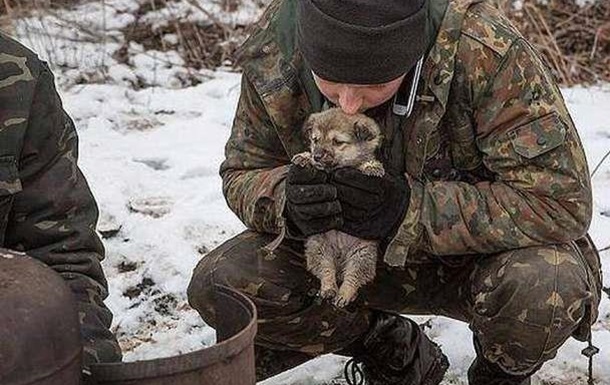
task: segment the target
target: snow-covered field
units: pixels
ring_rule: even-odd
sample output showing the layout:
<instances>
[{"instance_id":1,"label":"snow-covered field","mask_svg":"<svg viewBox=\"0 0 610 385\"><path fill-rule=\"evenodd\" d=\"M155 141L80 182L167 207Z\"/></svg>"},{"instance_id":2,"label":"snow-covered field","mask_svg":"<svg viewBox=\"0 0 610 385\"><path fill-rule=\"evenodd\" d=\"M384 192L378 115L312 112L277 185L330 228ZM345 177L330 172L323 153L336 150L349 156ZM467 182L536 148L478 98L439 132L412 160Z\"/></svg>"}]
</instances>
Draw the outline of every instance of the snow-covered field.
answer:
<instances>
[{"instance_id":1,"label":"snow-covered field","mask_svg":"<svg viewBox=\"0 0 610 385\"><path fill-rule=\"evenodd\" d=\"M62 66L55 69L65 107L76 122L80 137L80 164L98 201L101 211L99 229L105 239L107 255L104 265L111 290L107 303L115 315L113 330L117 333L127 361L168 356L208 346L214 342L214 331L205 325L187 304L185 292L194 266L211 249L242 230L243 226L227 207L223 198L218 171L239 93L240 74L223 71L193 71L185 68L177 54L146 51L137 46L130 47L130 63L120 65L111 56L121 43L120 28L132 21L130 13L137 8L137 0L106 0L106 8L102 9L99 2L83 6L64 15L69 18L85 18L92 29L105 29L112 38L103 43L76 44L71 41L82 33L50 18L25 20L17 26L17 32L25 44ZM585 146L592 171L610 149L610 85L600 87L564 89L564 95ZM443 384L466 384L466 370L474 355L470 332L464 323L433 316L428 334L442 346L452 365ZM544 384L586 384L587 359L579 354L585 344L570 340L555 359L545 365L536 378ZM610 247L610 162L609 158L593 177L595 209L591 232L599 248ZM266 381L265 384L320 384L339 376L344 358L330 355L321 357L293 370ZM603 350L595 359L596 383L610 385L610 295L604 295L599 320L594 326L594 343ZM610 250L602 253L606 287L610 287ZM185 74L202 80L201 84L184 87ZM253 8L234 17L254 19L259 11ZM95 84L81 84L83 79L97 79ZM143 80L149 87L133 88ZM45 34L36 33L38 26L44 26ZM101 65L105 69L101 75L95 72ZM417 317L417 321L426 321L430 317Z\"/></svg>"}]
</instances>

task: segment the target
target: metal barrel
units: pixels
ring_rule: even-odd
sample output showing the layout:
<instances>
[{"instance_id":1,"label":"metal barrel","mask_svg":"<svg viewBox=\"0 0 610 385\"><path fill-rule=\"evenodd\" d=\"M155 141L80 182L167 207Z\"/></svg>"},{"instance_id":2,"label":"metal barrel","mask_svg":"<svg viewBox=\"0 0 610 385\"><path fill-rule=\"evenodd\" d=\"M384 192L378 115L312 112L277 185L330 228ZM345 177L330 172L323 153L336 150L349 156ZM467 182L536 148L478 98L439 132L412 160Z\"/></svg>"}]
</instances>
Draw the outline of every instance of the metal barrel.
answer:
<instances>
[{"instance_id":1,"label":"metal barrel","mask_svg":"<svg viewBox=\"0 0 610 385\"><path fill-rule=\"evenodd\" d=\"M242 294L224 286L216 286L215 306L218 320L222 320L217 327L217 344L191 353L165 358L125 363L96 364L92 368L93 377L98 385L248 385L256 383L254 357L254 339L256 332L256 309L253 303Z\"/></svg>"},{"instance_id":2,"label":"metal barrel","mask_svg":"<svg viewBox=\"0 0 610 385\"><path fill-rule=\"evenodd\" d=\"M0 248L0 385L79 385L81 370L81 355L82 345L75 297L61 276L38 260L16 252Z\"/></svg>"}]
</instances>

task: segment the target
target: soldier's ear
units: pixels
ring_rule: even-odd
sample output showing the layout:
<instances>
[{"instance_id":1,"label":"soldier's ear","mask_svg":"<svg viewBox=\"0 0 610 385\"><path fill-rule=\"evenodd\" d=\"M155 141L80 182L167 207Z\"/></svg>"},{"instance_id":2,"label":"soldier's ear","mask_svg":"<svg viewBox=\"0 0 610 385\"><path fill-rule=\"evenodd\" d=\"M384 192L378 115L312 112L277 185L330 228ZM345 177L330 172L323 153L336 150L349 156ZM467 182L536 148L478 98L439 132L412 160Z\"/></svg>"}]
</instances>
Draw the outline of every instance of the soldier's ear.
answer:
<instances>
[{"instance_id":1,"label":"soldier's ear","mask_svg":"<svg viewBox=\"0 0 610 385\"><path fill-rule=\"evenodd\" d=\"M357 140L362 142L366 141L370 141L376 137L376 130L365 122L361 121L356 121L354 124L354 135Z\"/></svg>"}]
</instances>

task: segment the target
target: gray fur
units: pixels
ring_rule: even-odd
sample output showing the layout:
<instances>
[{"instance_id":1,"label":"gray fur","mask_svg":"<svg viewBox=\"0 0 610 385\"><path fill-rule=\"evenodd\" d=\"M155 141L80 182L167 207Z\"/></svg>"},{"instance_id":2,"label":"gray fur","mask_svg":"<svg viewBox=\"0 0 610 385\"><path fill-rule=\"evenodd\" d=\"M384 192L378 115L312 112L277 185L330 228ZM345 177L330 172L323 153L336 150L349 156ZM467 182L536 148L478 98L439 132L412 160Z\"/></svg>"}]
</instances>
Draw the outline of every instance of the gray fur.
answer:
<instances>
[{"instance_id":1,"label":"gray fur","mask_svg":"<svg viewBox=\"0 0 610 385\"><path fill-rule=\"evenodd\" d=\"M375 151L381 143L381 133L377 124L371 119L362 114L346 115L340 109L334 108L323 112L311 115L305 125L310 139L310 151L295 155L292 159L293 163L301 165L311 164L320 169L328 170L341 167L353 167L368 175L383 177L384 171L382 163L375 159ZM308 270L321 280L320 296L330 300L338 307L344 307L355 299L359 288L374 280L378 248L378 242L358 238L336 230L332 230L325 233L310 236L305 243L305 253Z\"/></svg>"}]
</instances>

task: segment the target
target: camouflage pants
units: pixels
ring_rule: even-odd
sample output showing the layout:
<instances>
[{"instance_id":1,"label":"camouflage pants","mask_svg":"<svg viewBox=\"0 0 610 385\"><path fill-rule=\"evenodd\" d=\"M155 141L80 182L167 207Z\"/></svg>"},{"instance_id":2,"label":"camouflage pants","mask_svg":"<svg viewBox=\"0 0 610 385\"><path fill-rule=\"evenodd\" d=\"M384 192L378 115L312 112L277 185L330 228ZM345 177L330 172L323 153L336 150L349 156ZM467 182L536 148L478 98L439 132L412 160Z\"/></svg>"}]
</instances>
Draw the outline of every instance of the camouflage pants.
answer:
<instances>
[{"instance_id":1,"label":"camouflage pants","mask_svg":"<svg viewBox=\"0 0 610 385\"><path fill-rule=\"evenodd\" d=\"M534 372L545 361L554 357L559 347L572 335L582 340L587 338L588 326L596 317L601 287L599 256L584 237L579 244L552 245L513 250L494 255L435 258L427 255L429 262L396 269L379 262L375 282L362 289L357 303L347 309L337 309L317 299L318 281L306 269L302 242L285 241L272 257L264 257L256 250L270 242L271 237L247 231L223 244L203 258L195 269L189 288L189 302L212 327L216 324L211 289L216 282L235 288L248 295L257 305L259 317L256 344L268 349L300 352L304 358L341 350L364 334L368 328L371 311L378 310L410 314L428 314L441 315L467 322L474 333L480 355L499 366L508 373L521 374Z\"/></svg>"}]
</instances>

